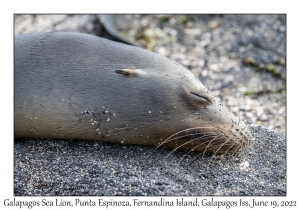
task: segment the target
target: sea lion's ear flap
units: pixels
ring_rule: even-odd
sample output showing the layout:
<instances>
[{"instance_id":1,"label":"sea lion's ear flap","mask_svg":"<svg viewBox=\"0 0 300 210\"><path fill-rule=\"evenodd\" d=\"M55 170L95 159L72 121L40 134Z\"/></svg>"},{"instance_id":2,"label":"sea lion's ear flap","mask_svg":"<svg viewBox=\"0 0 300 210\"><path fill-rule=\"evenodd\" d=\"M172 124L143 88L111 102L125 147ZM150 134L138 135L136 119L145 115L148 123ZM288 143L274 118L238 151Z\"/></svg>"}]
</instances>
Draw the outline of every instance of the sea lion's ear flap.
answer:
<instances>
[{"instance_id":1,"label":"sea lion's ear flap","mask_svg":"<svg viewBox=\"0 0 300 210\"><path fill-rule=\"evenodd\" d=\"M126 76L135 76L142 75L144 72L142 70L136 69L118 69L120 70L115 70L115 73L122 74Z\"/></svg>"},{"instance_id":2,"label":"sea lion's ear flap","mask_svg":"<svg viewBox=\"0 0 300 210\"><path fill-rule=\"evenodd\" d=\"M133 69L122 69L118 70L115 70L116 73L126 75L126 76L130 76L134 75L134 71L136 70Z\"/></svg>"}]
</instances>

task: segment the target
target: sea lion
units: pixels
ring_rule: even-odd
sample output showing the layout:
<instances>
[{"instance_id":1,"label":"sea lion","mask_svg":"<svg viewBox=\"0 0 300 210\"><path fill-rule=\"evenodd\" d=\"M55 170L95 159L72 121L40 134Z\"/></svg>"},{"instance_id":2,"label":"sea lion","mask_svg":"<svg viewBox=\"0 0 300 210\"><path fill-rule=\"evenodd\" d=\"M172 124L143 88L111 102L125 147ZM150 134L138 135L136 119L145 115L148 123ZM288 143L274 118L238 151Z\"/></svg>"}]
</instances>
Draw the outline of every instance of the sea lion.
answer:
<instances>
[{"instance_id":1,"label":"sea lion","mask_svg":"<svg viewBox=\"0 0 300 210\"><path fill-rule=\"evenodd\" d=\"M151 145L172 148L176 150L184 150L217 153L225 153L229 151L243 151L251 145L253 140L251 134L245 123L229 111L213 97L194 74L182 66L162 56L140 48L118 43L94 36L85 34L66 32L48 32L19 35L15 36L14 57L14 139L25 138L78 139L97 140L130 144Z\"/></svg>"}]
</instances>

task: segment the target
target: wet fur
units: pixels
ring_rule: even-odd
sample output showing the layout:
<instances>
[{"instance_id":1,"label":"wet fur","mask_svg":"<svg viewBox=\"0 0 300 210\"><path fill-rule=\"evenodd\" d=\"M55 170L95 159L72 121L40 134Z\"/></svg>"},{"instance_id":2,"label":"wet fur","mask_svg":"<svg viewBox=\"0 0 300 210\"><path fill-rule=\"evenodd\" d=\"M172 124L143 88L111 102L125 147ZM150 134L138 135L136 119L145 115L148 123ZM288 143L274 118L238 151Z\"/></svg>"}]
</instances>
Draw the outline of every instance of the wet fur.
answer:
<instances>
[{"instance_id":1,"label":"wet fur","mask_svg":"<svg viewBox=\"0 0 300 210\"><path fill-rule=\"evenodd\" d=\"M176 150L197 151L202 153L225 154L231 151L235 153L244 151L252 145L252 136L245 123L235 116L213 97L197 78L188 70L182 66L164 57L142 49L83 34L62 32L51 32L49 33L38 33L16 36L15 41L15 138L87 139L130 144L150 145L155 146L154 150L160 147L165 147L173 149L170 154Z\"/></svg>"}]
</instances>

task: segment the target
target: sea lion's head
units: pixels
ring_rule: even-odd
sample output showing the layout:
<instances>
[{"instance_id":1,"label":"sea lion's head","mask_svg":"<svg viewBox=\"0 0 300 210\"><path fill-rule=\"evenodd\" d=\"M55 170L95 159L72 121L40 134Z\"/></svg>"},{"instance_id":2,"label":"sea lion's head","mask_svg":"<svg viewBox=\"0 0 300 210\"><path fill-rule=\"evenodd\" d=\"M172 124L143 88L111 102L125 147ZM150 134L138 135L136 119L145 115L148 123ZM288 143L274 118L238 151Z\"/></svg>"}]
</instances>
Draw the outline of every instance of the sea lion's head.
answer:
<instances>
[{"instance_id":1,"label":"sea lion's head","mask_svg":"<svg viewBox=\"0 0 300 210\"><path fill-rule=\"evenodd\" d=\"M237 152L244 151L252 145L252 136L246 124L238 117L231 112L222 104L215 99L195 75L179 64L173 63L174 68L170 71L171 65L162 65L162 69L119 69L114 72L124 75L134 80L138 87L140 92L138 102L146 113L145 118L148 122L148 129L149 133L156 134L158 139L157 144L159 146L171 148L175 150L180 150L197 151L205 153L222 154L226 153L230 151Z\"/></svg>"}]
</instances>

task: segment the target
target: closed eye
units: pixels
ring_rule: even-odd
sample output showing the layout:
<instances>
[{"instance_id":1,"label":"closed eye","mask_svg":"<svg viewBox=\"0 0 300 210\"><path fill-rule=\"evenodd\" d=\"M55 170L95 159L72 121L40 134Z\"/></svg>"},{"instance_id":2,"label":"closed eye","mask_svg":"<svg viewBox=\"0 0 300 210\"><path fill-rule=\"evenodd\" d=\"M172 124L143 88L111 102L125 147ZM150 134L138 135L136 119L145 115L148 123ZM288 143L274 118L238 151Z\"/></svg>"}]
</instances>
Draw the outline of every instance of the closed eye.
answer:
<instances>
[{"instance_id":1,"label":"closed eye","mask_svg":"<svg viewBox=\"0 0 300 210\"><path fill-rule=\"evenodd\" d=\"M195 96L196 100L203 102L208 102L206 103L212 104L213 103L211 99L202 95L200 95L196 93L191 92L191 94Z\"/></svg>"}]
</instances>

